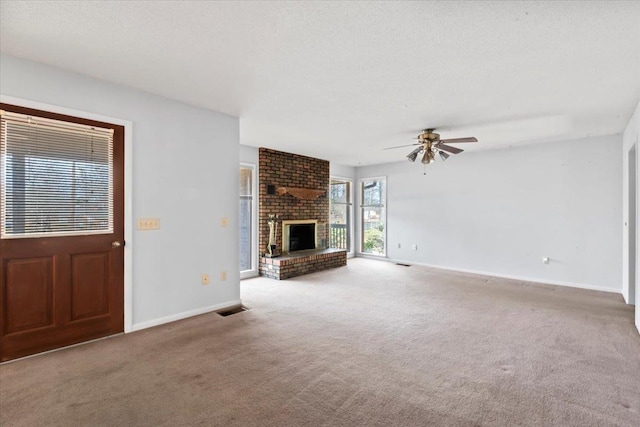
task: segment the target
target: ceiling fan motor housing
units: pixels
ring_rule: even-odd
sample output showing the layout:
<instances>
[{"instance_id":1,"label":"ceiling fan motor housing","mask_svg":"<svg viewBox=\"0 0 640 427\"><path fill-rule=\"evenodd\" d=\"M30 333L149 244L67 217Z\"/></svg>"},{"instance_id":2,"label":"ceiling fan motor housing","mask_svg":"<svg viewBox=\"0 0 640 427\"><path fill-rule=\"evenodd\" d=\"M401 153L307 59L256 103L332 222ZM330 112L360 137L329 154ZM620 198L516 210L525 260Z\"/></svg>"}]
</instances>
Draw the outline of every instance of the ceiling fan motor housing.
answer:
<instances>
[{"instance_id":1,"label":"ceiling fan motor housing","mask_svg":"<svg viewBox=\"0 0 640 427\"><path fill-rule=\"evenodd\" d=\"M420 139L423 141L437 141L441 138L439 134L434 132L434 129L425 129L421 135L420 134Z\"/></svg>"}]
</instances>

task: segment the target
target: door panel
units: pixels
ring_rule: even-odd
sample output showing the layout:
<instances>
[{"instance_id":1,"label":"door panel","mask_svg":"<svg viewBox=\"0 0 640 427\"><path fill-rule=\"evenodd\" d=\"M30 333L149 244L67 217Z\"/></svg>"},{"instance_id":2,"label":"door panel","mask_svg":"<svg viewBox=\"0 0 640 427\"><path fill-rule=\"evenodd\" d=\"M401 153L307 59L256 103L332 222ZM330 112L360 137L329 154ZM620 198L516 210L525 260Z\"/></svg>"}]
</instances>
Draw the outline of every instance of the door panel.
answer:
<instances>
[{"instance_id":1,"label":"door panel","mask_svg":"<svg viewBox=\"0 0 640 427\"><path fill-rule=\"evenodd\" d=\"M108 314L109 312L109 252L105 252L94 254L71 254L71 321Z\"/></svg>"},{"instance_id":2,"label":"door panel","mask_svg":"<svg viewBox=\"0 0 640 427\"><path fill-rule=\"evenodd\" d=\"M17 259L5 261L5 268L4 293L6 297L4 303L5 323L4 334L8 334L53 325L53 265L51 257L41 257L43 258Z\"/></svg>"},{"instance_id":3,"label":"door panel","mask_svg":"<svg viewBox=\"0 0 640 427\"><path fill-rule=\"evenodd\" d=\"M37 236L20 236L2 235L0 241L0 362L48 350L122 332L124 327L124 128L120 126L1 104L0 109L39 118L62 121L105 129L113 129L112 164L105 166L103 153L99 158L102 164L92 164L94 157L81 159L86 147L72 148L71 139L63 141L65 149L56 151L57 140L53 140L50 146L38 139L39 158L33 160L29 150L23 150L28 155L22 156L19 137L13 141L13 152L7 152L3 165L7 168L5 184L12 186L11 191L35 203L47 203L58 196L67 211L60 213L49 210L50 219L33 216L34 209L17 196L0 205L0 213L5 222L11 221L12 231L22 227L20 215L39 228ZM48 181L46 186L41 184L43 178L31 177L41 172L43 163L51 168L60 167L60 172L53 171L44 178L62 180L57 188ZM69 224L75 231L66 236L58 231L64 227L69 205L74 209ZM113 211L113 226L106 228L103 219L106 208ZM103 203L105 189L113 192L112 202ZM47 224L58 224L55 234L47 235ZM21 137L29 136L25 125L19 124ZM65 170L77 174L71 179L65 175ZM8 138L5 121L3 125L4 138ZM96 231L90 228L96 223ZM89 147L93 150L94 140ZM27 167L30 163L33 173Z\"/></svg>"}]
</instances>

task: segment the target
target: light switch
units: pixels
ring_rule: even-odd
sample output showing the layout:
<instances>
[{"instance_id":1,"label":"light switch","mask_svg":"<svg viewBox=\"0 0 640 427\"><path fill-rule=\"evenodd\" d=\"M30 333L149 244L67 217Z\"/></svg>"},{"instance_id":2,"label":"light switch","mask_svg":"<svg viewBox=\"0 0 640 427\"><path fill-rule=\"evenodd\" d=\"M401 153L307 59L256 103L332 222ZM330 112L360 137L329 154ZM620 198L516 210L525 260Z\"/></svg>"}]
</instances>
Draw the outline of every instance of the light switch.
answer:
<instances>
[{"instance_id":1,"label":"light switch","mask_svg":"<svg viewBox=\"0 0 640 427\"><path fill-rule=\"evenodd\" d=\"M137 221L137 229L140 230L156 230L160 228L160 219L158 218L139 218Z\"/></svg>"},{"instance_id":2,"label":"light switch","mask_svg":"<svg viewBox=\"0 0 640 427\"><path fill-rule=\"evenodd\" d=\"M209 285L210 283L210 278L208 274L202 274L201 279L202 286L203 285Z\"/></svg>"}]
</instances>

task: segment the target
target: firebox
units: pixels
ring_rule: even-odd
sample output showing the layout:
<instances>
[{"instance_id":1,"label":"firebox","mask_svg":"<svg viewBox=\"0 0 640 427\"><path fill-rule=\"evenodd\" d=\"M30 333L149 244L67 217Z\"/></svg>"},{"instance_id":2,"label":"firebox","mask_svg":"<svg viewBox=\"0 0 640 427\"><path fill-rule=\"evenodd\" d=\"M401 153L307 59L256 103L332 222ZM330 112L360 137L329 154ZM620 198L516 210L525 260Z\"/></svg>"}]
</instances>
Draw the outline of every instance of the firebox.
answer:
<instances>
[{"instance_id":1,"label":"firebox","mask_svg":"<svg viewBox=\"0 0 640 427\"><path fill-rule=\"evenodd\" d=\"M283 221L283 252L292 252L310 249L316 249L317 245L317 220L292 220L288 221Z\"/></svg>"}]
</instances>

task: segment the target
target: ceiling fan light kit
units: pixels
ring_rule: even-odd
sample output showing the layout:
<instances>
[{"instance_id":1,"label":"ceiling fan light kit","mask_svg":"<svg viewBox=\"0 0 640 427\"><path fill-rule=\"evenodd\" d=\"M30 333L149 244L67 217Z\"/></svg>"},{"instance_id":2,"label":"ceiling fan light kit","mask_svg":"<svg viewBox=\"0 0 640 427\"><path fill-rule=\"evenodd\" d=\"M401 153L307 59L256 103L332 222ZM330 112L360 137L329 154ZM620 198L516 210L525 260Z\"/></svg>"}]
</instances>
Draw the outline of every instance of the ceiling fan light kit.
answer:
<instances>
[{"instance_id":1,"label":"ceiling fan light kit","mask_svg":"<svg viewBox=\"0 0 640 427\"><path fill-rule=\"evenodd\" d=\"M441 140L439 134L434 132L436 129L425 129L416 138L419 142L412 144L385 148L385 150L412 146L418 146L405 157L411 162L415 162L419 154L422 155L421 163L426 165L434 161L437 153L443 161L447 160L451 154L459 154L465 150L445 144L456 143L465 143L478 142L475 137L456 138Z\"/></svg>"}]
</instances>

